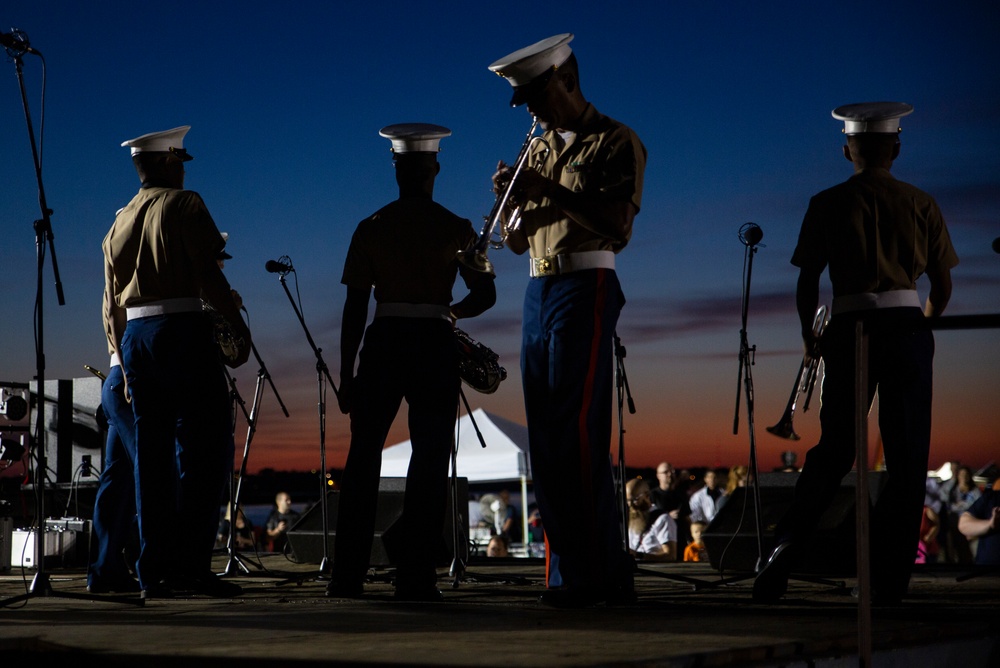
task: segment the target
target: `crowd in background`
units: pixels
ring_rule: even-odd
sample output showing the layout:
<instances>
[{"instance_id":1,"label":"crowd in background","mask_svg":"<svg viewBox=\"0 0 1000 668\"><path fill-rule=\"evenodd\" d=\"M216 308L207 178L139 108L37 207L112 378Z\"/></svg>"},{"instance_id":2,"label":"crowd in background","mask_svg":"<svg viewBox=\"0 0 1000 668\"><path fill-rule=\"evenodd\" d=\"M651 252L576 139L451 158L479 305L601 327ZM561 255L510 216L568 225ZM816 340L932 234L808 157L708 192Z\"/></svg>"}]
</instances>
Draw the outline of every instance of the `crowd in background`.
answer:
<instances>
[{"instance_id":1,"label":"crowd in background","mask_svg":"<svg viewBox=\"0 0 1000 668\"><path fill-rule=\"evenodd\" d=\"M630 552L640 561L707 562L709 557L702 535L727 502L748 485L750 477L747 465L735 465L728 469L713 469L677 471L669 462L662 462L656 467L655 481L636 476L628 480L624 486ZM920 564L995 565L1000 562L998 548L993 545L999 530L996 507L1000 492L1000 479L986 470L977 475L970 467L952 462L929 474L921 532L916 541L915 562ZM496 538L485 551L486 556L509 556L511 546L524 541L520 526L511 519L504 528L492 532ZM529 542L544 542L543 526L535 505L529 505ZM505 491L506 518L517 518L519 511ZM796 471L792 460L782 471Z\"/></svg>"}]
</instances>

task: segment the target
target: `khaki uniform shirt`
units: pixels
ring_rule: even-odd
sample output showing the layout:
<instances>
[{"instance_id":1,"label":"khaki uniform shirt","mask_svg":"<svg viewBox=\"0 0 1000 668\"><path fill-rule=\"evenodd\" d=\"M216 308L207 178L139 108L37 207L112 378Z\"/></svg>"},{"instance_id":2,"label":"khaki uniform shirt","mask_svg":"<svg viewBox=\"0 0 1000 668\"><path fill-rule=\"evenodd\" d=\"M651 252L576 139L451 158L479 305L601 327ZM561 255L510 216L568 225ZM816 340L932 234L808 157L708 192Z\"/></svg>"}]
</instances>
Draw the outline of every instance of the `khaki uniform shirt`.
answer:
<instances>
[{"instance_id":1,"label":"khaki uniform shirt","mask_svg":"<svg viewBox=\"0 0 1000 668\"><path fill-rule=\"evenodd\" d=\"M200 297L203 267L216 266L216 258L225 243L202 199L196 192L164 187L141 188L127 206L120 210L102 245L105 261L104 323L109 344L118 345L125 323L125 308L171 298Z\"/></svg>"},{"instance_id":2,"label":"khaki uniform shirt","mask_svg":"<svg viewBox=\"0 0 1000 668\"><path fill-rule=\"evenodd\" d=\"M543 142L534 142L529 165L574 192L596 192L613 201L631 202L638 210L641 206L646 150L634 131L623 124L599 113L591 104L584 112L582 131L563 136L553 131L546 132L543 136L551 148L546 155ZM611 250L617 253L627 244L631 236L631 228L624 239L602 237L572 221L566 214L547 199L526 203L521 214L521 226L527 236L531 257L541 257L573 252Z\"/></svg>"},{"instance_id":3,"label":"khaki uniform shirt","mask_svg":"<svg viewBox=\"0 0 1000 668\"><path fill-rule=\"evenodd\" d=\"M389 204L359 224L352 238L343 272L342 283L349 287L367 290L374 286L374 296L377 303L431 304L446 306L451 304L453 287L459 267L456 257L459 251L468 249L475 243L477 236L470 221L459 217L431 199L415 198L401 198Z\"/></svg>"},{"instance_id":4,"label":"khaki uniform shirt","mask_svg":"<svg viewBox=\"0 0 1000 668\"><path fill-rule=\"evenodd\" d=\"M870 169L854 175L847 181L816 195L811 199L791 262L796 266L821 272L828 266L834 297L899 290L915 290L917 279L930 267L953 268L959 261L937 203L930 195L911 185L897 180L885 169Z\"/></svg>"}]
</instances>

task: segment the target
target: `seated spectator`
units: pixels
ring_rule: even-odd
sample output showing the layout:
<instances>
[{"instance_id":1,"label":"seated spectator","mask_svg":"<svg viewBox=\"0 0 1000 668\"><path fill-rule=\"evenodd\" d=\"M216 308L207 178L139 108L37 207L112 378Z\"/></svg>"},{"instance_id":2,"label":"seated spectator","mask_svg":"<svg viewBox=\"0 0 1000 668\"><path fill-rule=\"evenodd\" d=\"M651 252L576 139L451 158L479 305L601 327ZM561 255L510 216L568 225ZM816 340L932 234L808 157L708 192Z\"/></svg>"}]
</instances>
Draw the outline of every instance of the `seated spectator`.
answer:
<instances>
[{"instance_id":1,"label":"seated spectator","mask_svg":"<svg viewBox=\"0 0 1000 668\"><path fill-rule=\"evenodd\" d=\"M945 549L947 559L953 563L970 564L974 560L971 548L968 541L958 528L958 523L961 516L981 495L981 491L974 481L971 469L966 466L958 466L953 469L953 476L949 486L942 485L942 493L947 504L943 511L942 534L939 538Z\"/></svg>"},{"instance_id":2,"label":"seated spectator","mask_svg":"<svg viewBox=\"0 0 1000 668\"><path fill-rule=\"evenodd\" d=\"M704 485L691 495L689 502L690 510L690 521L695 522L699 521L711 523L717 512L717 503L722 494L722 490L717 487L717 476L714 470L710 469L705 472L703 479Z\"/></svg>"},{"instance_id":3,"label":"seated spectator","mask_svg":"<svg viewBox=\"0 0 1000 668\"><path fill-rule=\"evenodd\" d=\"M507 536L504 534L498 534L492 536L488 544L486 554L487 557L509 557L509 544Z\"/></svg>"},{"instance_id":4,"label":"seated spectator","mask_svg":"<svg viewBox=\"0 0 1000 668\"><path fill-rule=\"evenodd\" d=\"M265 531L271 546L271 551L283 553L287 542L287 532L300 517L300 513L293 509L291 496L286 492L277 492L275 499L275 506L272 510L265 524Z\"/></svg>"},{"instance_id":5,"label":"seated spectator","mask_svg":"<svg viewBox=\"0 0 1000 668\"><path fill-rule=\"evenodd\" d=\"M521 529L520 514L518 508L510 503L510 492L505 489L500 492L500 497L504 510L504 514L500 529L500 533L506 536L508 543L516 543L521 542L523 538Z\"/></svg>"},{"instance_id":6,"label":"seated spectator","mask_svg":"<svg viewBox=\"0 0 1000 668\"><path fill-rule=\"evenodd\" d=\"M235 524L236 528L234 537L235 541L233 546L236 550L247 549L255 549L255 544L254 527L250 521L245 515L242 507L239 507ZM222 547L229 547L229 535L231 523L231 506L227 504L224 516L221 522L217 536L217 546Z\"/></svg>"},{"instance_id":7,"label":"seated spectator","mask_svg":"<svg viewBox=\"0 0 1000 668\"><path fill-rule=\"evenodd\" d=\"M729 471L726 486L721 495L716 501L716 514L734 494L737 488L746 487L749 473L747 465L735 465Z\"/></svg>"},{"instance_id":8,"label":"seated spectator","mask_svg":"<svg viewBox=\"0 0 1000 668\"><path fill-rule=\"evenodd\" d=\"M709 560L706 548L703 539L703 532L707 527L707 523L703 522L695 522L690 525L691 541L685 548L683 557L683 561L688 562L706 562Z\"/></svg>"},{"instance_id":9,"label":"seated spectator","mask_svg":"<svg viewBox=\"0 0 1000 668\"><path fill-rule=\"evenodd\" d=\"M976 565L985 565L996 566L1000 565L1000 491L988 489L960 516L958 525L960 532L970 541L977 541L975 561Z\"/></svg>"},{"instance_id":10,"label":"seated spectator","mask_svg":"<svg viewBox=\"0 0 1000 668\"><path fill-rule=\"evenodd\" d=\"M926 489L915 563L922 564L936 563L940 549L938 540L941 523L940 516L942 505L939 496L939 487L935 478L928 477L926 483Z\"/></svg>"},{"instance_id":11,"label":"seated spectator","mask_svg":"<svg viewBox=\"0 0 1000 668\"><path fill-rule=\"evenodd\" d=\"M652 505L649 484L637 477L626 484L626 492L629 509L628 539L630 553L640 560L653 561L677 561L677 524L667 513L660 514L655 520L651 519L650 512Z\"/></svg>"},{"instance_id":12,"label":"seated spectator","mask_svg":"<svg viewBox=\"0 0 1000 668\"><path fill-rule=\"evenodd\" d=\"M543 543L545 539L543 526L541 520L541 516L536 504L532 504L529 508L528 535L529 542L534 543Z\"/></svg>"}]
</instances>

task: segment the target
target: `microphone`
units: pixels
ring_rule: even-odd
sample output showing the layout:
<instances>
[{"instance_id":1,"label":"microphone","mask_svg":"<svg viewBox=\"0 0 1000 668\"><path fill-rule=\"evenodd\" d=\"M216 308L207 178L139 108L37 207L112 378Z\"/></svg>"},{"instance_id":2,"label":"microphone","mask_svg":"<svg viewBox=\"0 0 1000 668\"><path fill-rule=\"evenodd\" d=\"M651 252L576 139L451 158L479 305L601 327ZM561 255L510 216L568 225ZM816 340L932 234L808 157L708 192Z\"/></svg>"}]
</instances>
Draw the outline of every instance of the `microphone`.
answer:
<instances>
[{"instance_id":1,"label":"microphone","mask_svg":"<svg viewBox=\"0 0 1000 668\"><path fill-rule=\"evenodd\" d=\"M290 261L286 263L273 260L266 261L265 268L267 272L274 273L288 273L294 271L294 269Z\"/></svg>"},{"instance_id":2,"label":"microphone","mask_svg":"<svg viewBox=\"0 0 1000 668\"><path fill-rule=\"evenodd\" d=\"M993 251L999 254L1000 254L1000 237L997 237L992 243L992 247Z\"/></svg>"},{"instance_id":3,"label":"microphone","mask_svg":"<svg viewBox=\"0 0 1000 668\"><path fill-rule=\"evenodd\" d=\"M22 53L35 53L37 56L38 52L30 46L26 35L21 31L13 28L11 33L0 33L0 46L10 50Z\"/></svg>"},{"instance_id":4,"label":"microphone","mask_svg":"<svg viewBox=\"0 0 1000 668\"><path fill-rule=\"evenodd\" d=\"M752 222L748 222L741 227L739 231L739 239L746 245L752 247L758 244L762 239L764 235L762 230L759 226Z\"/></svg>"}]
</instances>

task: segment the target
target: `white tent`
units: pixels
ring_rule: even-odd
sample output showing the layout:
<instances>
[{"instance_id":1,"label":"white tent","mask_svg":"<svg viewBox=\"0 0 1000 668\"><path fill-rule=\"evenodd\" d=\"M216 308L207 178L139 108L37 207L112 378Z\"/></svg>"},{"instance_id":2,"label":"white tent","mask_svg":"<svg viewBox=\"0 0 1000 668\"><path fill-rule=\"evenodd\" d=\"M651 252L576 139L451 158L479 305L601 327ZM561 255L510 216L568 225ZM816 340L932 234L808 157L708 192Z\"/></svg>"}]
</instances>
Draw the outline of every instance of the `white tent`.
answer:
<instances>
[{"instance_id":1,"label":"white tent","mask_svg":"<svg viewBox=\"0 0 1000 668\"><path fill-rule=\"evenodd\" d=\"M467 478L470 483L519 481L521 489L522 531L527 532L527 484L531 479L527 427L488 413L480 408L473 411L472 415L464 414L456 421L456 476ZM412 451L410 439L384 448L381 469L381 477L405 477Z\"/></svg>"}]
</instances>

